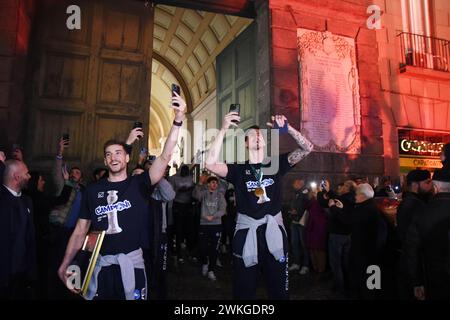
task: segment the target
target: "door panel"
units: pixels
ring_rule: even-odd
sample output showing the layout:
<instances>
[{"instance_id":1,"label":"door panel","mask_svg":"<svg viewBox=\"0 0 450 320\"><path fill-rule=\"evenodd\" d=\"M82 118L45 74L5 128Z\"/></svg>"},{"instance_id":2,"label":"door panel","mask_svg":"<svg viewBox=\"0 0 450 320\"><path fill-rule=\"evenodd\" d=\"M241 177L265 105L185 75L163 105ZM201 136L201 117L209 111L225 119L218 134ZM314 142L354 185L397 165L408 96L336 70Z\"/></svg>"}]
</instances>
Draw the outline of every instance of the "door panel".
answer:
<instances>
[{"instance_id":1,"label":"door panel","mask_svg":"<svg viewBox=\"0 0 450 320\"><path fill-rule=\"evenodd\" d=\"M144 7L142 1L61 1L56 4L51 0L44 0L42 17L38 23L38 31L35 40L39 59L35 61L32 75L33 85L29 107L30 117L27 140L31 144L26 148L31 151L31 159L36 168L46 170L52 164L59 138L63 132L69 131L71 138L71 144L66 153L66 159L88 170L103 163L102 143L111 138L126 139L134 121L138 120L144 123L144 127L148 127L149 115L153 18L153 9ZM81 7L81 30L67 30L66 25L66 7L72 3ZM132 156L136 159L139 151L137 146ZM140 146L145 146L146 142L142 141Z\"/></svg>"},{"instance_id":2,"label":"door panel","mask_svg":"<svg viewBox=\"0 0 450 320\"><path fill-rule=\"evenodd\" d=\"M240 108L241 122L238 127L244 130L251 125L257 123L256 114L256 99L255 95L256 73L256 68L255 64L256 58L255 45L256 33L255 23L253 23L228 45L216 59L217 73L217 96L218 116L217 123L221 124L223 118L229 111L230 104L235 103L240 103ZM222 150L222 159L225 159L227 154L226 150L233 150L235 155L237 144L232 142L229 138L224 140L224 147Z\"/></svg>"}]
</instances>

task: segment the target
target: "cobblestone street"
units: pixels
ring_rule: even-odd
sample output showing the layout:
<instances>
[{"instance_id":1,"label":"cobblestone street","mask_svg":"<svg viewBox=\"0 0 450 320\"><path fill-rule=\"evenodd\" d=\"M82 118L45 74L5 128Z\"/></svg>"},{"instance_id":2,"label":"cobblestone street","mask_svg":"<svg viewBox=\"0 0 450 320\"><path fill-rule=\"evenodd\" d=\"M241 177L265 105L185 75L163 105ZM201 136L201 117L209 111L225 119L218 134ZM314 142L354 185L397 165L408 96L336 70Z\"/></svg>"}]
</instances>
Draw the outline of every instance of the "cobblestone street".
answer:
<instances>
[{"instance_id":1,"label":"cobblestone street","mask_svg":"<svg viewBox=\"0 0 450 320\"><path fill-rule=\"evenodd\" d=\"M228 300L232 298L232 268L229 257L222 255L221 260L224 267L217 267L215 273L217 277L217 281L212 281L201 275L201 266L199 262L187 260L184 263L175 265L173 257L171 259L172 263L169 268L168 281L168 298L176 300ZM332 276L329 271L321 275L311 272L306 275L301 275L296 271L290 273L289 284L291 300L330 300L343 299L343 297L338 295L331 290L332 284ZM259 299L267 299L263 282L261 278L258 288L257 294Z\"/></svg>"}]
</instances>

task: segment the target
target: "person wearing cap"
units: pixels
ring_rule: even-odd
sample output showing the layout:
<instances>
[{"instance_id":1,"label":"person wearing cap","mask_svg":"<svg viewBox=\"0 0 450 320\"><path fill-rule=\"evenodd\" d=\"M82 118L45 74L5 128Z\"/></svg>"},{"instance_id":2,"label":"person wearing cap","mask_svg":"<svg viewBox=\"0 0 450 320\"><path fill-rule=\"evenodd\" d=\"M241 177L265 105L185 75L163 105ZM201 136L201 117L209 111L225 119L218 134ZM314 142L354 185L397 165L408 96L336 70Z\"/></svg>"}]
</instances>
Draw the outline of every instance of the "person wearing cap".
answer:
<instances>
[{"instance_id":1,"label":"person wearing cap","mask_svg":"<svg viewBox=\"0 0 450 320\"><path fill-rule=\"evenodd\" d=\"M406 178L407 190L404 194L403 199L397 210L397 225L396 229L400 248L400 255L397 264L397 282L398 298L409 300L414 299L412 288L411 277L406 271L406 257L403 249L408 245L406 241L406 235L407 231L410 226L414 216L422 214L426 205L427 200L431 194L433 189L433 185L431 179L431 175L429 171L416 169L409 172Z\"/></svg>"},{"instance_id":2,"label":"person wearing cap","mask_svg":"<svg viewBox=\"0 0 450 320\"><path fill-rule=\"evenodd\" d=\"M429 300L450 299L450 276L448 271L449 259L449 255L448 251L449 245L450 217L450 170L441 169L435 171L433 177L433 184L437 193L432 200L426 205L422 214L415 216L410 227L407 232L406 238L407 244L405 252L406 252L408 270L412 276L413 290L416 299L421 300Z\"/></svg>"}]
</instances>

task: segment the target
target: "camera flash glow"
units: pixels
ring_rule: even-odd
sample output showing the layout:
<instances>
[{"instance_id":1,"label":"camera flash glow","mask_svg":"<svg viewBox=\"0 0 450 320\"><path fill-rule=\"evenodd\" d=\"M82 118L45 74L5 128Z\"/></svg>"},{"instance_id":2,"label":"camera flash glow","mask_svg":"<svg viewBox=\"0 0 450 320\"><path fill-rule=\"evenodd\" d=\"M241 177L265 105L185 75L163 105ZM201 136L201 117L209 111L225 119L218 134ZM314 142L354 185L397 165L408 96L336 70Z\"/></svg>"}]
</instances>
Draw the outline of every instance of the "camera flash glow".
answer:
<instances>
[{"instance_id":1,"label":"camera flash glow","mask_svg":"<svg viewBox=\"0 0 450 320\"><path fill-rule=\"evenodd\" d=\"M310 184L311 188L316 188L317 187L317 183L315 182L311 182Z\"/></svg>"}]
</instances>

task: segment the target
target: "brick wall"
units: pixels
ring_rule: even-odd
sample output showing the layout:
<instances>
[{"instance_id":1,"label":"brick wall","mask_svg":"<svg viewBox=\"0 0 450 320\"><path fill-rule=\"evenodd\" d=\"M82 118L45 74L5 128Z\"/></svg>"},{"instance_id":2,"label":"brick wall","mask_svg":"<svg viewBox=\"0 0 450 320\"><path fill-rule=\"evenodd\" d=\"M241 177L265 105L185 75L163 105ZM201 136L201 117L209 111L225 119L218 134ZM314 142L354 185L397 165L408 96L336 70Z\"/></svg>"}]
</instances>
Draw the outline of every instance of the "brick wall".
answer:
<instances>
[{"instance_id":1,"label":"brick wall","mask_svg":"<svg viewBox=\"0 0 450 320\"><path fill-rule=\"evenodd\" d=\"M30 0L0 0L0 148L8 148L13 142L20 142L22 131L24 112L24 87L26 72L26 62L27 58L29 37L31 29L32 18L34 14L34 1Z\"/></svg>"},{"instance_id":2,"label":"brick wall","mask_svg":"<svg viewBox=\"0 0 450 320\"><path fill-rule=\"evenodd\" d=\"M296 28L305 28L317 31L329 31L335 34L355 38L359 78L361 110L362 152L359 156L352 155L314 152L299 164L291 175L291 178L302 173L310 178L318 179L323 176L329 177L335 180L342 180L344 176L361 174L371 176L382 175L384 170L383 153L383 139L382 122L380 118L380 110L382 102L378 72L378 53L375 32L366 28L366 21L368 17L366 11L369 1L360 0L346 1L307 0L295 1L271 0L270 4L272 45L272 100L273 112L285 114L289 118L291 123L298 128L300 124L298 67L296 41ZM292 141L282 144L282 149L291 150L295 146Z\"/></svg>"},{"instance_id":3,"label":"brick wall","mask_svg":"<svg viewBox=\"0 0 450 320\"><path fill-rule=\"evenodd\" d=\"M399 65L402 55L398 33L403 30L401 0L376 0L373 2L380 7L383 13L381 17L382 29L376 31L378 47L378 62L382 93L382 114L385 163L385 170L388 175L397 176L399 172L399 161L397 128L402 127L414 129L445 131L450 132L450 73L421 68L407 68L406 72L400 73ZM430 8L431 12L432 36L439 38L450 40L450 0L433 0Z\"/></svg>"}]
</instances>

